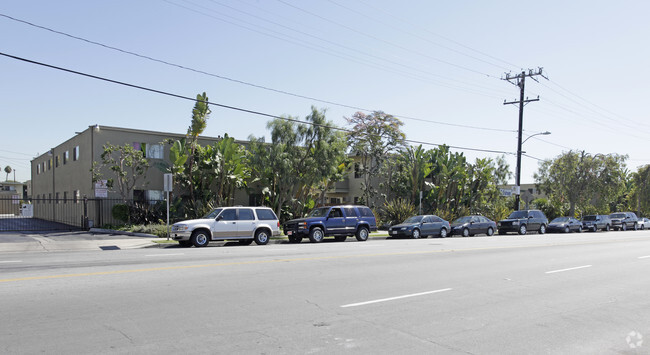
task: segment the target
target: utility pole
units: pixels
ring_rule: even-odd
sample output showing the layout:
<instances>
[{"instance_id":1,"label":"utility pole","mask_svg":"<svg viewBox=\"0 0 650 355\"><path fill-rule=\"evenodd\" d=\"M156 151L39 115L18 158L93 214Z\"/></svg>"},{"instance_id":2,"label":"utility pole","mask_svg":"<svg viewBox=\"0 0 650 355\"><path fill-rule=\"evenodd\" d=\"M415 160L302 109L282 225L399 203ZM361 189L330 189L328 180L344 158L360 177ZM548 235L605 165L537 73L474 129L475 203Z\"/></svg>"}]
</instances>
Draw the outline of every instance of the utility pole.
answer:
<instances>
[{"instance_id":1,"label":"utility pole","mask_svg":"<svg viewBox=\"0 0 650 355\"><path fill-rule=\"evenodd\" d=\"M520 97L518 101L506 102L504 99L504 105L513 104L519 104L519 110L518 140L517 147L517 160L515 182L515 200L514 211L519 210L520 206L520 184L521 166L522 144L523 120L523 114L524 104L535 101L539 101L539 97L532 99L525 98L525 78L529 77L534 80L538 81L534 76L541 76L548 80L549 79L542 74L542 69L541 67L536 71L529 69L528 72L524 71L517 75L512 77L510 73L505 73L506 77L501 79L507 81L514 85L518 86L520 89Z\"/></svg>"}]
</instances>

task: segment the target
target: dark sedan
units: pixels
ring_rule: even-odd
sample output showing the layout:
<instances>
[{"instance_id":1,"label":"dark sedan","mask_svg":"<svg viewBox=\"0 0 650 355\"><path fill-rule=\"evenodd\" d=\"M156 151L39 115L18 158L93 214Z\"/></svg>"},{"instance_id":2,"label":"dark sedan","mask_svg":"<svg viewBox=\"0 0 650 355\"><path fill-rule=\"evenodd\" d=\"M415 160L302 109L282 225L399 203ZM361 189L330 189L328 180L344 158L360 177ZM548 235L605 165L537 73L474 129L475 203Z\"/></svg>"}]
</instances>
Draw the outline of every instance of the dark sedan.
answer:
<instances>
[{"instance_id":1,"label":"dark sedan","mask_svg":"<svg viewBox=\"0 0 650 355\"><path fill-rule=\"evenodd\" d=\"M582 222L572 217L557 217L550 222L547 227L547 232L560 232L564 233L575 232L583 232L583 226Z\"/></svg>"},{"instance_id":2,"label":"dark sedan","mask_svg":"<svg viewBox=\"0 0 650 355\"><path fill-rule=\"evenodd\" d=\"M439 217L434 215L419 215L407 218L404 222L390 227L388 231L390 237L409 237L415 239L422 237L437 236L444 238L448 236L450 231L450 225L448 221L446 221Z\"/></svg>"},{"instance_id":3,"label":"dark sedan","mask_svg":"<svg viewBox=\"0 0 650 355\"><path fill-rule=\"evenodd\" d=\"M496 229L496 222L489 219L483 216L474 215L472 216L467 216L456 219L451 224L451 235L461 235L464 237L472 236L478 234L485 234L488 236L492 236Z\"/></svg>"}]
</instances>

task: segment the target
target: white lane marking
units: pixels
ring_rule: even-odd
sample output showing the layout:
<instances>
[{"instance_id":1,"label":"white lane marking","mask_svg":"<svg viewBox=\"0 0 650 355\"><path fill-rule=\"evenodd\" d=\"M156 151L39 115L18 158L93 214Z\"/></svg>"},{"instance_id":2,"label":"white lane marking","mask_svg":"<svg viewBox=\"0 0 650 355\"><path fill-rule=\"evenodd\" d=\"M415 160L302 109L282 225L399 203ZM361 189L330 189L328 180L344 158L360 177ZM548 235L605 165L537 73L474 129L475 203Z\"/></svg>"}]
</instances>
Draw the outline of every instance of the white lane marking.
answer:
<instances>
[{"instance_id":1,"label":"white lane marking","mask_svg":"<svg viewBox=\"0 0 650 355\"><path fill-rule=\"evenodd\" d=\"M395 300L425 295L443 292L452 290L452 288L447 288L443 289L418 293L399 296L381 299L374 300L363 302L344 305L340 306L342 308L354 307L359 306L377 303Z\"/></svg>"},{"instance_id":2,"label":"white lane marking","mask_svg":"<svg viewBox=\"0 0 650 355\"><path fill-rule=\"evenodd\" d=\"M561 272L574 270L586 268L592 267L592 265L582 265L584 266L580 266L571 268L556 270L544 272L547 274L549 274Z\"/></svg>"},{"instance_id":3,"label":"white lane marking","mask_svg":"<svg viewBox=\"0 0 650 355\"><path fill-rule=\"evenodd\" d=\"M158 254L146 255L144 256L149 257L166 256L175 256L184 255L184 253L176 253L174 254Z\"/></svg>"},{"instance_id":4,"label":"white lane marking","mask_svg":"<svg viewBox=\"0 0 650 355\"><path fill-rule=\"evenodd\" d=\"M641 256L637 258L640 259L650 258L650 255L646 255L648 256Z\"/></svg>"},{"instance_id":5,"label":"white lane marking","mask_svg":"<svg viewBox=\"0 0 650 355\"><path fill-rule=\"evenodd\" d=\"M23 261L21 260L9 260L5 261L0 261L0 263L19 263Z\"/></svg>"}]
</instances>

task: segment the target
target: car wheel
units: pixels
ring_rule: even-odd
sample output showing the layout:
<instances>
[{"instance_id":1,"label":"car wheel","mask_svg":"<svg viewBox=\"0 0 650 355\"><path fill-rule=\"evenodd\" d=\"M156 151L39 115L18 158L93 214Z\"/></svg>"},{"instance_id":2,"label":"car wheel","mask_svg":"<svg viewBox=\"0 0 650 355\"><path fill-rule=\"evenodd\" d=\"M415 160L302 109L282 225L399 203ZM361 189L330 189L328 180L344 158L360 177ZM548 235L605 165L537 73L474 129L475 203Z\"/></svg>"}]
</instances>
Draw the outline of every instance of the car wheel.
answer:
<instances>
[{"instance_id":1,"label":"car wheel","mask_svg":"<svg viewBox=\"0 0 650 355\"><path fill-rule=\"evenodd\" d=\"M570 227L568 226L566 226L564 232L566 233L570 233Z\"/></svg>"},{"instance_id":2,"label":"car wheel","mask_svg":"<svg viewBox=\"0 0 650 355\"><path fill-rule=\"evenodd\" d=\"M468 237L470 235L469 230L468 228L464 228L462 231L462 236L464 237Z\"/></svg>"},{"instance_id":3,"label":"car wheel","mask_svg":"<svg viewBox=\"0 0 650 355\"><path fill-rule=\"evenodd\" d=\"M522 224L519 228L518 232L520 235L524 235L528 232L527 231L526 225Z\"/></svg>"},{"instance_id":4,"label":"car wheel","mask_svg":"<svg viewBox=\"0 0 650 355\"><path fill-rule=\"evenodd\" d=\"M442 229L441 227L440 233L440 237L442 238L446 238L448 235L447 229L443 227Z\"/></svg>"},{"instance_id":5,"label":"car wheel","mask_svg":"<svg viewBox=\"0 0 650 355\"><path fill-rule=\"evenodd\" d=\"M420 230L416 228L412 232L412 238L415 239L419 239L420 237Z\"/></svg>"},{"instance_id":6,"label":"car wheel","mask_svg":"<svg viewBox=\"0 0 650 355\"><path fill-rule=\"evenodd\" d=\"M583 228L581 227L580 226L577 230L578 233L582 233L583 232Z\"/></svg>"},{"instance_id":7,"label":"car wheel","mask_svg":"<svg viewBox=\"0 0 650 355\"><path fill-rule=\"evenodd\" d=\"M546 230L546 227L543 223L540 227L538 232L540 233L538 234L545 234Z\"/></svg>"},{"instance_id":8,"label":"car wheel","mask_svg":"<svg viewBox=\"0 0 650 355\"><path fill-rule=\"evenodd\" d=\"M319 227L314 227L314 228L310 230L309 236L310 242L314 243L318 243L322 241L324 237L324 233L322 229Z\"/></svg>"},{"instance_id":9,"label":"car wheel","mask_svg":"<svg viewBox=\"0 0 650 355\"><path fill-rule=\"evenodd\" d=\"M610 231L610 226L608 223L604 229L604 231Z\"/></svg>"},{"instance_id":10,"label":"car wheel","mask_svg":"<svg viewBox=\"0 0 650 355\"><path fill-rule=\"evenodd\" d=\"M335 236L335 241L338 242L345 242L345 241L347 238L347 236Z\"/></svg>"},{"instance_id":11,"label":"car wheel","mask_svg":"<svg viewBox=\"0 0 650 355\"><path fill-rule=\"evenodd\" d=\"M598 226L594 225L592 232L597 232L597 227Z\"/></svg>"},{"instance_id":12,"label":"car wheel","mask_svg":"<svg viewBox=\"0 0 650 355\"><path fill-rule=\"evenodd\" d=\"M194 231L192 234L190 239L192 244L196 247L204 247L208 245L209 243L209 237L208 235L205 231L202 230L198 231Z\"/></svg>"},{"instance_id":13,"label":"car wheel","mask_svg":"<svg viewBox=\"0 0 650 355\"><path fill-rule=\"evenodd\" d=\"M363 227L359 227L356 233L356 237L357 241L365 241L368 239L369 235L369 230L365 227L361 226Z\"/></svg>"},{"instance_id":14,"label":"car wheel","mask_svg":"<svg viewBox=\"0 0 650 355\"><path fill-rule=\"evenodd\" d=\"M180 247L187 248L192 246L193 245L191 241L187 240L182 240L178 242Z\"/></svg>"},{"instance_id":15,"label":"car wheel","mask_svg":"<svg viewBox=\"0 0 650 355\"><path fill-rule=\"evenodd\" d=\"M248 245L252 244L253 240L251 239L242 239L237 242L241 245Z\"/></svg>"},{"instance_id":16,"label":"car wheel","mask_svg":"<svg viewBox=\"0 0 650 355\"><path fill-rule=\"evenodd\" d=\"M270 237L268 231L265 229L260 229L255 233L254 238L254 240L257 245L264 245L268 244Z\"/></svg>"},{"instance_id":17,"label":"car wheel","mask_svg":"<svg viewBox=\"0 0 650 355\"><path fill-rule=\"evenodd\" d=\"M298 236L289 236L288 238L290 243L300 243L302 241L302 237Z\"/></svg>"},{"instance_id":18,"label":"car wheel","mask_svg":"<svg viewBox=\"0 0 650 355\"><path fill-rule=\"evenodd\" d=\"M487 237L488 236L492 236L494 233L494 231L492 227L489 227L486 232Z\"/></svg>"}]
</instances>

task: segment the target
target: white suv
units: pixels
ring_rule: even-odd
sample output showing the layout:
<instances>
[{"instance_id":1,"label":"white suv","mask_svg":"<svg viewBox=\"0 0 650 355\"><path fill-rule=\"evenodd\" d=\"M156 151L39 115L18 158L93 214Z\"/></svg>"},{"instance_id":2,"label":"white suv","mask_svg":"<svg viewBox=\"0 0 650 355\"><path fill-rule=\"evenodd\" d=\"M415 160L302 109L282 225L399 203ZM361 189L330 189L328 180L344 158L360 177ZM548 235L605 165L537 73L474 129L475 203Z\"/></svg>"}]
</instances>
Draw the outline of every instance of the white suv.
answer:
<instances>
[{"instance_id":1,"label":"white suv","mask_svg":"<svg viewBox=\"0 0 650 355\"><path fill-rule=\"evenodd\" d=\"M279 221L272 209L265 207L222 207L212 211L201 219L187 220L173 224L171 231L174 240L177 240L182 247L203 247L208 245L209 241L224 240L238 240L240 244L249 245L254 241L259 245L264 245L268 243L270 236L280 236Z\"/></svg>"}]
</instances>

